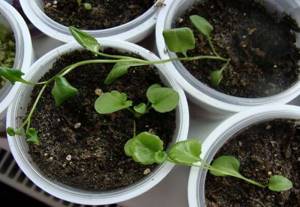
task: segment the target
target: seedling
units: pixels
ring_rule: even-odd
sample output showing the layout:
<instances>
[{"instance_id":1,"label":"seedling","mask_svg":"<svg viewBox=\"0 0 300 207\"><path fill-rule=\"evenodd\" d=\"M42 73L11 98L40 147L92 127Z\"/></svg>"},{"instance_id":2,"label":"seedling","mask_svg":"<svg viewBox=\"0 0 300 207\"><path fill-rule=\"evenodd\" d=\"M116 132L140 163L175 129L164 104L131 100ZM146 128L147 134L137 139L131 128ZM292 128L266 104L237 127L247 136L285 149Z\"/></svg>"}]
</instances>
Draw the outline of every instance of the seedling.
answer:
<instances>
[{"instance_id":1,"label":"seedling","mask_svg":"<svg viewBox=\"0 0 300 207\"><path fill-rule=\"evenodd\" d=\"M11 128L7 128L7 133L11 136L19 135L26 137L27 142L35 144L40 144L40 142L37 130L31 127L31 120L35 110L46 88L52 86L51 93L55 101L57 107L62 106L65 102L78 94L78 89L71 85L65 76L80 66L91 64L102 64L113 63L115 64L105 80L104 84L111 84L126 74L131 67L166 63L175 60L185 61L202 60L213 60L225 62L220 74L214 75L216 83L220 82L219 78L229 63L231 59L222 58L215 52L214 56L207 55L203 56L187 57L187 51L193 48L194 38L193 34L190 29L186 28L165 31L164 34L167 43L170 48L185 55L185 57L179 57L163 60L150 61L135 57L120 55L113 55L102 52L100 43L93 37L88 34L73 27L70 27L70 31L73 36L82 47L99 57L98 59L86 60L75 63L68 66L46 81L36 83L23 79L23 73L16 69L12 70L4 67L0 67L0 76L12 83L18 82L41 88L30 111L19 128L15 129ZM272 176L267 184L262 184L242 176L239 172L240 162L232 156L223 156L218 158L210 165L200 158L201 150L201 144L195 140L190 140L176 143L168 151L164 151L163 142L158 136L145 131L136 136L135 121L134 121L133 138L128 140L124 148L125 153L138 163L145 165L153 164L155 163L160 164L167 161L177 164L201 167L209 170L212 175L219 176L230 176L238 178L262 188L268 188L273 191L284 191L293 187L292 182L286 178L280 175ZM134 113L137 118L145 114L152 109L160 113L164 113L174 110L178 104L179 98L177 92L170 88L160 86L159 84L154 84L147 89L146 96L149 103L140 103L133 106L133 101L129 100L126 94L121 92L115 91L100 94L95 103L95 110L100 114L107 114L126 109ZM210 25L202 19L195 17L191 17L192 21L199 27L203 34L210 38L211 29Z\"/></svg>"},{"instance_id":2,"label":"seedling","mask_svg":"<svg viewBox=\"0 0 300 207\"><path fill-rule=\"evenodd\" d=\"M91 10L92 9L92 5L89 3L82 3L82 0L77 0L77 3L79 7L83 6L86 10Z\"/></svg>"},{"instance_id":3,"label":"seedling","mask_svg":"<svg viewBox=\"0 0 300 207\"><path fill-rule=\"evenodd\" d=\"M211 56L181 57L162 60L157 60L151 61L135 57L123 55L114 55L103 52L101 45L93 36L74 27L70 27L70 32L76 41L85 49L93 53L99 59L85 60L72 64L64 68L59 72L48 80L36 83L21 78L24 74L17 69L12 70L4 67L0 67L0 76L5 79L13 83L16 82L20 82L24 84L35 86L41 88L29 113L19 128L15 129L10 128L6 130L10 136L21 135L27 137L27 141L35 144L39 144L39 140L36 129L31 128L31 119L38 103L46 88L52 86L52 90L51 93L55 101L57 107L63 104L69 99L77 95L79 91L67 81L66 75L81 66L92 64L102 64L113 63L114 65L112 69L104 81L105 84L112 84L120 78L128 73L128 70L133 67L158 64L161 64L175 60L185 61L202 60L206 59L211 60L226 61L228 60L221 57ZM104 94L98 98L95 104L95 110L101 114L109 113L123 109L127 109L131 111L138 117L146 113L152 108L156 111L162 113L173 110L177 106L178 100L178 95L176 92L169 88L154 85L149 88L146 95L149 103L140 103L130 108L132 103L129 99L128 101L126 95L116 91ZM82 3L80 0L78 3Z\"/></svg>"},{"instance_id":4,"label":"seedling","mask_svg":"<svg viewBox=\"0 0 300 207\"><path fill-rule=\"evenodd\" d=\"M158 84L154 84L149 87L146 94L149 103L140 103L133 107L133 101L127 99L127 94L116 91L113 91L103 94L96 100L95 105L95 110L100 114L108 114L113 113L120 110L126 109L131 112L136 116L134 117L139 117L149 112L152 107L156 112L164 113L169 112L175 109L177 105L179 100L179 96L177 92L170 88L164 87Z\"/></svg>"},{"instance_id":5,"label":"seedling","mask_svg":"<svg viewBox=\"0 0 300 207\"><path fill-rule=\"evenodd\" d=\"M200 158L202 150L201 145L198 141L193 139L179 142L170 147L169 151L164 151L163 142L158 136L148 132L143 132L128 140L124 148L125 154L130 157L135 161L143 165L160 164L164 163L166 161L176 164L190 166L200 167L209 170L210 173L215 176L219 176L223 177L228 176L234 177L245 181L256 186L263 188L267 188L272 191L280 192L288 190L293 187L293 183L286 177L279 175L271 176L266 184L263 184L243 176L240 172L240 164L239 160L232 156L220 156L213 161L211 165L207 163L202 159Z\"/></svg>"},{"instance_id":6,"label":"seedling","mask_svg":"<svg viewBox=\"0 0 300 207\"><path fill-rule=\"evenodd\" d=\"M213 55L214 53L215 60L221 61L225 62L221 69L211 71L210 78L211 83L215 88L219 85L223 78L223 73L227 68L230 63L230 59L224 58L219 55L216 50L213 44L211 36L214 28L206 19L200 16L196 15L190 16L190 20L193 25L207 40L211 49ZM164 38L167 46L170 51L183 54L186 58L188 56L187 54L188 50L191 50L195 48L196 41L193 32L190 28L182 27L184 28L178 28L166 30L163 33Z\"/></svg>"}]
</instances>

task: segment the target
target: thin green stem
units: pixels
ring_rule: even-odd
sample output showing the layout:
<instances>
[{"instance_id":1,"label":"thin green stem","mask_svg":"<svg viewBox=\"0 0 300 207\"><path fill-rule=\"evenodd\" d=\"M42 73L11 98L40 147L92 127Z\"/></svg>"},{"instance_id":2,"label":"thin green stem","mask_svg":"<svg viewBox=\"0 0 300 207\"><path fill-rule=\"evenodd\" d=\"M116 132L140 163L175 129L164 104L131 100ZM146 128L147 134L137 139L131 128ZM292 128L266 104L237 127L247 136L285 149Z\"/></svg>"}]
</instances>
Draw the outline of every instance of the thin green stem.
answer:
<instances>
[{"instance_id":1,"label":"thin green stem","mask_svg":"<svg viewBox=\"0 0 300 207\"><path fill-rule=\"evenodd\" d=\"M97 60L89 60L81 61L72 65L69 67L64 69L58 74L55 76L61 75L59 76L64 76L69 73L73 70L80 66L86 65L89 64L93 64L106 63L110 63L127 62L132 62L132 60L128 59L109 60L99 60L95 59ZM141 59L139 60L141 63L145 61ZM136 61L137 60L133 61L136 62Z\"/></svg>"},{"instance_id":2,"label":"thin green stem","mask_svg":"<svg viewBox=\"0 0 300 207\"><path fill-rule=\"evenodd\" d=\"M226 63L224 64L220 70L222 72L227 68L231 60L232 59L228 59Z\"/></svg>"},{"instance_id":3,"label":"thin green stem","mask_svg":"<svg viewBox=\"0 0 300 207\"><path fill-rule=\"evenodd\" d=\"M26 119L23 123L21 127L22 128L24 128L26 125L26 130L27 132L30 127L31 122L31 118L34 112L41 97L47 86L47 84L45 84L41 89L31 109L31 110L28 115Z\"/></svg>"},{"instance_id":4,"label":"thin green stem","mask_svg":"<svg viewBox=\"0 0 300 207\"><path fill-rule=\"evenodd\" d=\"M267 186L250 179L247 178L239 174L234 174L230 172L227 172L223 170L219 170L219 169L213 167L204 161L205 160L199 159L201 160L197 163L193 164L193 166L200 167L204 169L205 169L220 173L220 174L224 174L228 176L235 177L243 180L249 183L262 188L266 188Z\"/></svg>"},{"instance_id":5,"label":"thin green stem","mask_svg":"<svg viewBox=\"0 0 300 207\"><path fill-rule=\"evenodd\" d=\"M141 59L131 57L129 56L117 55L113 55L101 52L97 52L96 54L101 56L110 58L119 59L128 59L137 60L137 61Z\"/></svg>"},{"instance_id":6,"label":"thin green stem","mask_svg":"<svg viewBox=\"0 0 300 207\"><path fill-rule=\"evenodd\" d=\"M133 137L137 136L136 135L136 122L137 121L133 120Z\"/></svg>"},{"instance_id":7,"label":"thin green stem","mask_svg":"<svg viewBox=\"0 0 300 207\"><path fill-rule=\"evenodd\" d=\"M216 57L221 57L217 52L212 42L210 37L206 38L208 39L208 42L211 49L214 55L218 56Z\"/></svg>"}]
</instances>

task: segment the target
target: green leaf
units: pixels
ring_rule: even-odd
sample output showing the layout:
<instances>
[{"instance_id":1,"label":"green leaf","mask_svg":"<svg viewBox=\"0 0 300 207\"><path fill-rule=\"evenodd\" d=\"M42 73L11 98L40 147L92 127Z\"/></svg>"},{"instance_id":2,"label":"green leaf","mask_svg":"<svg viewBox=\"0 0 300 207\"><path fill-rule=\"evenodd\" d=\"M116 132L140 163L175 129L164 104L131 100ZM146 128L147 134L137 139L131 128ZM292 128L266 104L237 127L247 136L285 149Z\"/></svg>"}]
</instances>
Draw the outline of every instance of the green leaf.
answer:
<instances>
[{"instance_id":1,"label":"green leaf","mask_svg":"<svg viewBox=\"0 0 300 207\"><path fill-rule=\"evenodd\" d=\"M179 101L179 97L178 93L174 90L170 88L164 87L159 86L161 85L155 84L148 88L146 95L150 103L152 103L152 107L157 111L161 113L169 112L173 110L177 107Z\"/></svg>"},{"instance_id":2,"label":"green leaf","mask_svg":"<svg viewBox=\"0 0 300 207\"><path fill-rule=\"evenodd\" d=\"M23 128L20 128L14 129L10 127L8 127L7 130L7 134L11 136L19 135L23 135Z\"/></svg>"},{"instance_id":3,"label":"green leaf","mask_svg":"<svg viewBox=\"0 0 300 207\"><path fill-rule=\"evenodd\" d=\"M156 163L160 164L166 160L166 154L163 150L163 141L157 136L148 132L142 132L133 138L127 141L124 148L126 155L132 157L134 161L144 165L148 165Z\"/></svg>"},{"instance_id":4,"label":"green leaf","mask_svg":"<svg viewBox=\"0 0 300 207\"><path fill-rule=\"evenodd\" d=\"M128 70L132 65L134 63L130 62L119 62L115 64L110 72L107 76L104 82L107 85L112 84L114 81L128 73Z\"/></svg>"},{"instance_id":5,"label":"green leaf","mask_svg":"<svg viewBox=\"0 0 300 207\"><path fill-rule=\"evenodd\" d=\"M192 23L197 29L198 30L205 36L208 38L210 38L211 33L213 30L213 26L204 18L198 15L194 15L190 16L190 19Z\"/></svg>"},{"instance_id":6,"label":"green leaf","mask_svg":"<svg viewBox=\"0 0 300 207\"><path fill-rule=\"evenodd\" d=\"M212 71L210 75L210 79L211 83L214 87L217 87L219 85L223 78L223 70L214 70L216 71Z\"/></svg>"},{"instance_id":7,"label":"green leaf","mask_svg":"<svg viewBox=\"0 0 300 207\"><path fill-rule=\"evenodd\" d=\"M86 32L80 30L76 28L71 26L69 29L72 35L78 43L86 49L96 54L98 53L101 47L97 40L91 35Z\"/></svg>"},{"instance_id":8,"label":"green leaf","mask_svg":"<svg viewBox=\"0 0 300 207\"><path fill-rule=\"evenodd\" d=\"M32 128L28 128L30 129L26 132L26 141L30 143L32 143L38 145L39 145L40 142L36 129Z\"/></svg>"},{"instance_id":9,"label":"green leaf","mask_svg":"<svg viewBox=\"0 0 300 207\"><path fill-rule=\"evenodd\" d=\"M192 164L200 161L201 149L201 145L198 140L185 140L187 141L182 141L177 143L171 147L168 153L169 160L175 163L179 164L188 165L188 166L192 165Z\"/></svg>"},{"instance_id":10,"label":"green leaf","mask_svg":"<svg viewBox=\"0 0 300 207\"><path fill-rule=\"evenodd\" d=\"M92 5L89 3L84 3L83 5L86 11L87 10L91 10L92 9Z\"/></svg>"},{"instance_id":11,"label":"green leaf","mask_svg":"<svg viewBox=\"0 0 300 207\"><path fill-rule=\"evenodd\" d=\"M273 191L278 192L286 191L292 188L293 187L293 183L287 178L283 176L277 175L273 175L275 176L270 177L268 185L268 188Z\"/></svg>"},{"instance_id":12,"label":"green leaf","mask_svg":"<svg viewBox=\"0 0 300 207\"><path fill-rule=\"evenodd\" d=\"M137 113L141 114L145 114L147 111L147 107L145 103L140 103L139 105L135 106L134 105L134 109Z\"/></svg>"},{"instance_id":13,"label":"green leaf","mask_svg":"<svg viewBox=\"0 0 300 207\"><path fill-rule=\"evenodd\" d=\"M134 138L130 139L126 142L126 143L124 147L125 154L130 157L133 155L134 151L134 146L133 148L134 144Z\"/></svg>"},{"instance_id":14,"label":"green leaf","mask_svg":"<svg viewBox=\"0 0 300 207\"><path fill-rule=\"evenodd\" d=\"M16 82L20 82L22 83L29 84L31 83L27 81L22 78L22 76L25 74L20 71L21 70L16 69L1 67L0 68L0 76L11 82L13 85Z\"/></svg>"},{"instance_id":15,"label":"green leaf","mask_svg":"<svg viewBox=\"0 0 300 207\"><path fill-rule=\"evenodd\" d=\"M220 156L212 162L211 167L217 170L210 170L210 173L215 176L227 176L242 177L242 176L239 172L240 164L239 160L232 156Z\"/></svg>"},{"instance_id":16,"label":"green leaf","mask_svg":"<svg viewBox=\"0 0 300 207\"><path fill-rule=\"evenodd\" d=\"M64 77L59 76L55 78L55 81L54 86L51 92L51 93L55 100L56 106L59 106L64 102L70 98L74 96L78 93L78 90L69 83Z\"/></svg>"},{"instance_id":17,"label":"green leaf","mask_svg":"<svg viewBox=\"0 0 300 207\"><path fill-rule=\"evenodd\" d=\"M128 107L132 106L132 101L128 100L127 101L127 96L125 93L121 93L117 91L110 91L112 92L104 93L99 97L97 99L95 103L95 110L100 114L109 114L123 109L130 108Z\"/></svg>"},{"instance_id":18,"label":"green leaf","mask_svg":"<svg viewBox=\"0 0 300 207\"><path fill-rule=\"evenodd\" d=\"M16 134L14 129L10 127L8 127L7 130L6 130L8 135L11 136L15 136Z\"/></svg>"},{"instance_id":19,"label":"green leaf","mask_svg":"<svg viewBox=\"0 0 300 207\"><path fill-rule=\"evenodd\" d=\"M186 52L191 49L194 49L195 47L195 38L193 33L191 29L189 28L183 27L185 28L178 28L166 30L163 33L164 39L169 50L173 52L179 52L187 56Z\"/></svg>"}]
</instances>

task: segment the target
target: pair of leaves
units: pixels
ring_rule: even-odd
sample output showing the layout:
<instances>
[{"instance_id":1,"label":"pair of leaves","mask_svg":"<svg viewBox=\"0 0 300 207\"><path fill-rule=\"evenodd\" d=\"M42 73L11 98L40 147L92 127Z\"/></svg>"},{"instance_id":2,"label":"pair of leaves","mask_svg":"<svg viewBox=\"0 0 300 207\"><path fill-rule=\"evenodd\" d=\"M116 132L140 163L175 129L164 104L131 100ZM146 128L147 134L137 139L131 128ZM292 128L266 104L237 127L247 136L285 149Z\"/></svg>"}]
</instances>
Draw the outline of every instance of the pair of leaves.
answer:
<instances>
[{"instance_id":1,"label":"pair of leaves","mask_svg":"<svg viewBox=\"0 0 300 207\"><path fill-rule=\"evenodd\" d=\"M172 146L168 152L168 153L164 151L163 145L163 141L157 136L148 132L143 132L138 135L127 141L125 145L124 150L126 155L133 158L133 160L141 164L146 165L152 164L156 163L159 164L163 163L166 159L174 163L186 165L191 166L194 162L199 162L200 158L199 157L201 153L201 144L196 140L190 140L179 142Z\"/></svg>"},{"instance_id":2,"label":"pair of leaves","mask_svg":"<svg viewBox=\"0 0 300 207\"><path fill-rule=\"evenodd\" d=\"M144 165L147 165L157 163L159 164L164 162L166 159L171 162L178 164L192 166L194 165L199 166L202 160L200 159L201 151L201 144L196 140L188 140L179 142L175 144L171 147L167 153L163 149L163 141L157 136L148 132L143 132L138 135L132 139L128 140L124 148L125 154L133 158L133 160ZM285 177L280 175L276 175L271 177L267 185L263 185L247 178L240 174L240 163L235 157L231 156L221 156L213 161L209 169L211 174L215 176L230 176L245 180L245 181L263 188L267 187L271 190L276 192L280 192L285 191L290 189L294 186L291 181ZM205 168L208 166L204 166Z\"/></svg>"},{"instance_id":3,"label":"pair of leaves","mask_svg":"<svg viewBox=\"0 0 300 207\"><path fill-rule=\"evenodd\" d=\"M154 84L148 88L146 95L149 101L153 105L151 105L157 112L163 113L171 111L175 109L178 104L179 100L179 96L177 92L170 88L162 87L158 84ZM109 114L121 110L126 109L132 106L132 101L127 99L127 94L116 91L112 91L103 94L99 97L97 99L95 103L95 109L98 113L103 114ZM146 103L141 103L133 107L135 111L140 114L145 114L148 110Z\"/></svg>"},{"instance_id":4,"label":"pair of leaves","mask_svg":"<svg viewBox=\"0 0 300 207\"><path fill-rule=\"evenodd\" d=\"M250 180L241 175L239 171L240 171L240 162L235 157L231 156L221 156L213 161L211 165L210 173L214 175L215 176L231 176L243 179L249 182ZM266 187L273 191L280 192L288 190L292 188L293 187L293 183L287 178L283 176L279 175L273 175L275 176L270 177L269 182ZM252 185L256 183L255 181L252 181ZM258 185L262 185L258 183L257 183Z\"/></svg>"},{"instance_id":5,"label":"pair of leaves","mask_svg":"<svg viewBox=\"0 0 300 207\"><path fill-rule=\"evenodd\" d=\"M54 86L52 90L52 94L55 100L56 105L58 106L71 97L75 96L78 92L78 90L71 85L66 79L66 78L60 76L55 78L55 81ZM6 68L0 67L0 76L8 80L13 84L16 82L19 82L27 84L32 84L32 83L23 79L22 77L24 74L19 70Z\"/></svg>"},{"instance_id":6,"label":"pair of leaves","mask_svg":"<svg viewBox=\"0 0 300 207\"><path fill-rule=\"evenodd\" d=\"M37 131L33 128L29 128L26 132L25 134L26 138L26 141L31 143L34 144L39 145L40 143L40 142ZM10 127L8 127L7 130L7 134L10 136L14 136L19 135L24 136L24 132L23 131L25 130L21 129L16 129L16 130Z\"/></svg>"},{"instance_id":7,"label":"pair of leaves","mask_svg":"<svg viewBox=\"0 0 300 207\"><path fill-rule=\"evenodd\" d=\"M170 51L177 53L181 53L185 56L187 56L187 51L195 48L195 38L193 32L190 28L184 27L182 28L178 28L166 30L163 32L163 36L167 46ZM213 31L213 27L206 19L202 17L197 15L189 16L192 23L202 34L208 38L210 38L211 32Z\"/></svg>"}]
</instances>

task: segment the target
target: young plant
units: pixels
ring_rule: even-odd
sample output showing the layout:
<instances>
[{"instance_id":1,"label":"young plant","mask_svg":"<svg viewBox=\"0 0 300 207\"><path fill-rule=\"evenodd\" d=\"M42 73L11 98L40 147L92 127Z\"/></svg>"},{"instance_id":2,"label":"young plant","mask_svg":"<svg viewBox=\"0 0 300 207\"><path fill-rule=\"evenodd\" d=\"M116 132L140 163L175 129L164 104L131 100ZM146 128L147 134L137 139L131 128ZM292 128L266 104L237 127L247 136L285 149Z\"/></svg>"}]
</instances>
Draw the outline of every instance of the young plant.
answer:
<instances>
[{"instance_id":1,"label":"young plant","mask_svg":"<svg viewBox=\"0 0 300 207\"><path fill-rule=\"evenodd\" d=\"M57 108L68 100L78 94L78 89L71 85L65 76L80 66L91 64L102 64L113 63L115 64L111 71L105 79L105 84L111 84L119 78L127 73L128 69L131 67L164 63L171 60L164 60L150 61L139 58L129 56L108 54L101 51L101 45L96 39L87 33L73 27L70 27L70 31L74 38L83 48L95 54L99 59L85 60L72 64L64 68L55 75L46 81L36 83L22 79L23 73L17 69L9 69L4 67L0 67L0 76L13 84L17 82L41 88L36 98L32 107L20 127L15 129L11 128L7 128L7 133L11 136L19 135L25 137L28 142L35 144L39 144L38 131L31 127L31 120L35 110L46 88L52 86L52 90L51 93L55 101ZM172 89L155 85L154 85L147 90L148 103L141 103L135 106L131 109L135 114L136 116L140 116L148 112L152 108L155 110L163 113L176 107L179 98L177 93ZM128 97L124 94L114 91L113 92L104 94L98 98L95 104L95 109L102 114L103 114L131 107L132 101L124 101ZM112 103L115 105L110 105Z\"/></svg>"},{"instance_id":2,"label":"young plant","mask_svg":"<svg viewBox=\"0 0 300 207\"><path fill-rule=\"evenodd\" d=\"M85 10L91 10L92 8L92 7L91 3L82 3L82 0L76 0L77 3L79 7L83 6Z\"/></svg>"},{"instance_id":3,"label":"young plant","mask_svg":"<svg viewBox=\"0 0 300 207\"><path fill-rule=\"evenodd\" d=\"M140 103L134 106L132 101L127 99L127 94L116 91L113 91L105 93L98 97L95 103L95 110L100 114L108 114L113 113L120 110L126 109L133 113L135 117L139 117L149 112L152 108L156 111L160 113L164 113L169 112L175 109L178 104L179 100L179 96L177 92L171 88L163 87L158 84L152 84L148 89L146 95L149 103Z\"/></svg>"},{"instance_id":4,"label":"young plant","mask_svg":"<svg viewBox=\"0 0 300 207\"><path fill-rule=\"evenodd\" d=\"M18 135L22 135L26 137L27 141L38 145L39 141L37 130L31 127L31 119L42 95L47 87L52 87L51 93L55 101L57 108L68 100L78 94L78 89L71 85L65 77L74 70L81 66L92 64L114 64L113 68L104 80L104 84L112 84L120 78L128 73L128 70L134 67L150 65L161 64L175 60L185 61L202 60L214 60L228 63L230 60L217 56L210 56L210 55L190 57L179 57L162 60L157 60L151 61L136 57L124 55L115 55L106 53L102 51L102 46L93 36L74 27L69 27L70 32L76 41L85 49L93 53L98 59L85 60L74 63L62 69L55 75L46 81L35 83L22 78L23 74L17 69L14 70L0 67L0 76L5 79L13 83L17 82L41 88L32 107L20 127L16 129L8 128L7 133L12 136ZM100 114L109 113L126 108L134 113L138 117L146 113L152 108L157 111L163 113L174 109L178 102L178 95L171 89L156 85L149 88L146 95L148 99L148 103L140 103L132 108L132 102L128 100L126 95L116 91L104 94L98 98L95 104L95 108ZM170 31L163 34L167 36L170 35L169 45L173 45L173 49L184 54L194 46L194 37L190 29L180 29L176 32ZM77 1L79 5L83 1ZM177 41L181 44L176 45ZM112 101L115 105L111 105Z\"/></svg>"},{"instance_id":5,"label":"young plant","mask_svg":"<svg viewBox=\"0 0 300 207\"><path fill-rule=\"evenodd\" d=\"M163 145L163 141L157 136L148 132L143 132L128 140L124 148L125 154L130 157L135 161L143 165L160 164L164 163L166 161L176 164L190 166L200 167L209 170L210 173L215 176L229 176L237 178L254 185L263 188L267 188L272 191L280 192L288 190L293 187L293 183L286 177L279 175L271 176L266 184L263 184L243 176L240 172L240 164L239 160L232 156L220 156L213 161L211 165L201 159L201 145L198 141L193 139L179 142L170 147L169 151L165 151Z\"/></svg>"},{"instance_id":6,"label":"young plant","mask_svg":"<svg viewBox=\"0 0 300 207\"><path fill-rule=\"evenodd\" d=\"M204 18L200 16L196 15L190 16L190 20L192 24L207 40L213 54L216 60L225 62L221 69L215 70L210 73L210 79L211 83L215 88L219 85L223 78L223 73L226 69L230 63L230 59L222 58L217 52L213 44L211 35L214 29L212 25ZM169 50L176 53L180 53L187 57L188 57L187 52L195 48L196 41L193 32L190 28L184 27L182 28L178 28L166 30L163 33L164 39Z\"/></svg>"}]
</instances>

